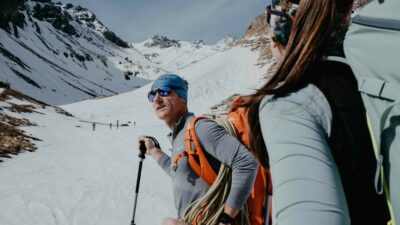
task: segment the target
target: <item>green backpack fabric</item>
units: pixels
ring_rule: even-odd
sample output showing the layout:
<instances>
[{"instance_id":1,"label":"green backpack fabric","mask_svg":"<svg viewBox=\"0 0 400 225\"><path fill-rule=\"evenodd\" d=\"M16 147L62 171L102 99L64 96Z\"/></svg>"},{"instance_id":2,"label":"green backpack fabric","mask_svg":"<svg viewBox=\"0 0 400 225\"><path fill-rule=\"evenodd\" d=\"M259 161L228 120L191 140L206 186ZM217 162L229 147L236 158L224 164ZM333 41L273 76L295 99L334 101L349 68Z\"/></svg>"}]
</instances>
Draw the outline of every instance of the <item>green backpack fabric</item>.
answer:
<instances>
[{"instance_id":1,"label":"green backpack fabric","mask_svg":"<svg viewBox=\"0 0 400 225\"><path fill-rule=\"evenodd\" d=\"M400 0L375 0L360 10L354 18L345 39L344 46L344 50L347 64L351 67L357 79L358 85L368 115L370 132L375 146L374 146L377 157L377 169L375 179L375 189L380 195L384 190L391 205L392 224L400 225Z\"/></svg>"}]
</instances>

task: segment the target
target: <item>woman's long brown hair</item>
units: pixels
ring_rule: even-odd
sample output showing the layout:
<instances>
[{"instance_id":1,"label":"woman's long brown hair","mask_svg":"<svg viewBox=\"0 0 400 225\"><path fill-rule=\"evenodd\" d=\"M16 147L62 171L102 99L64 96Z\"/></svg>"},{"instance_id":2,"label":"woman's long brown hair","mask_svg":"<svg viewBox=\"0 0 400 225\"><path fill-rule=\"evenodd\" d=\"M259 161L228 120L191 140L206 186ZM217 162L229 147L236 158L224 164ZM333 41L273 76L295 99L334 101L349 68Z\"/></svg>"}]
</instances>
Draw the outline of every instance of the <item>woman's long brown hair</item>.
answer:
<instances>
[{"instance_id":1,"label":"woman's long brown hair","mask_svg":"<svg viewBox=\"0 0 400 225\"><path fill-rule=\"evenodd\" d=\"M264 168L269 168L269 159L264 141L262 136L259 117L259 109L260 103L265 95L271 95L280 96L296 90L310 82L311 77L307 71L317 62L322 58L326 46L333 31L334 27L337 4L341 9L345 4L348 8L352 3L352 1L340 0L301 0L296 15L288 42L283 58L275 72L265 85L264 85L253 94L247 97L248 101L243 105L248 107L248 119L250 126L250 143L256 157Z\"/></svg>"}]
</instances>

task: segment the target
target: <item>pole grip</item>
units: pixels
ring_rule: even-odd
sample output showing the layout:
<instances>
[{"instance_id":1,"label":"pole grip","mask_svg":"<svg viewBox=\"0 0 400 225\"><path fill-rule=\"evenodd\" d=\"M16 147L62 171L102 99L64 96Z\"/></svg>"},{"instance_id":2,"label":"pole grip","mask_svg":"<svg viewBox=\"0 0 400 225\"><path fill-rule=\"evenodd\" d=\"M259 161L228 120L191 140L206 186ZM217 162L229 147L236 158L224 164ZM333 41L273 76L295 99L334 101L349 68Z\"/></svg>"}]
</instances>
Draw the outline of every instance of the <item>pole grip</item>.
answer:
<instances>
[{"instance_id":1,"label":"pole grip","mask_svg":"<svg viewBox=\"0 0 400 225\"><path fill-rule=\"evenodd\" d=\"M145 143L144 141L140 141L140 145L139 147L140 153L139 151L139 156L141 159L145 159L146 147Z\"/></svg>"}]
</instances>

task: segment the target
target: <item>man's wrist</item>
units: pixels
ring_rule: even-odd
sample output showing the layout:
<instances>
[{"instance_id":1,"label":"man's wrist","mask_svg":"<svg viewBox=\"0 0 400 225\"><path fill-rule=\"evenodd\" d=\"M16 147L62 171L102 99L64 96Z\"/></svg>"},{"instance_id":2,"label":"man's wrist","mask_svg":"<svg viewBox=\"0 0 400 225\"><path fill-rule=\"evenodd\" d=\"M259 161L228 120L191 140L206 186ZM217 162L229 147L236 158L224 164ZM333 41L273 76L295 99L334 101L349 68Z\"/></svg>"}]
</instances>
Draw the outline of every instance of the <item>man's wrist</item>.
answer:
<instances>
[{"instance_id":1,"label":"man's wrist","mask_svg":"<svg viewBox=\"0 0 400 225\"><path fill-rule=\"evenodd\" d=\"M237 209L236 209L232 207L227 204L225 204L224 207L223 213L224 212L230 216L231 218L235 218L239 212L241 210Z\"/></svg>"},{"instance_id":2,"label":"man's wrist","mask_svg":"<svg viewBox=\"0 0 400 225\"><path fill-rule=\"evenodd\" d=\"M223 212L219 215L218 220L218 222L224 224L229 224L233 223L234 219L233 217L232 217L228 214L224 212Z\"/></svg>"},{"instance_id":3,"label":"man's wrist","mask_svg":"<svg viewBox=\"0 0 400 225\"><path fill-rule=\"evenodd\" d=\"M165 153L158 148L154 148L150 150L149 153L150 156L157 161L162 157Z\"/></svg>"}]
</instances>

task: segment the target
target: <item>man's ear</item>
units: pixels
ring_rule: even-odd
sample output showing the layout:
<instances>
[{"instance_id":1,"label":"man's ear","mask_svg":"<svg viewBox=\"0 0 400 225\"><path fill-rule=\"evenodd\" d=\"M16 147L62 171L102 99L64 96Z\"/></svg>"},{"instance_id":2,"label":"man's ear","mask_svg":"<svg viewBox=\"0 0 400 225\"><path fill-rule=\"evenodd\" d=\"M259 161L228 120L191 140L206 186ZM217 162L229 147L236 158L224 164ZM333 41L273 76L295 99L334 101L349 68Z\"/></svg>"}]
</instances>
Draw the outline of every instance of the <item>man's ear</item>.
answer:
<instances>
[{"instance_id":1,"label":"man's ear","mask_svg":"<svg viewBox=\"0 0 400 225\"><path fill-rule=\"evenodd\" d=\"M181 103L186 104L188 103L182 98L180 98Z\"/></svg>"}]
</instances>

